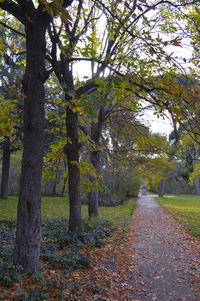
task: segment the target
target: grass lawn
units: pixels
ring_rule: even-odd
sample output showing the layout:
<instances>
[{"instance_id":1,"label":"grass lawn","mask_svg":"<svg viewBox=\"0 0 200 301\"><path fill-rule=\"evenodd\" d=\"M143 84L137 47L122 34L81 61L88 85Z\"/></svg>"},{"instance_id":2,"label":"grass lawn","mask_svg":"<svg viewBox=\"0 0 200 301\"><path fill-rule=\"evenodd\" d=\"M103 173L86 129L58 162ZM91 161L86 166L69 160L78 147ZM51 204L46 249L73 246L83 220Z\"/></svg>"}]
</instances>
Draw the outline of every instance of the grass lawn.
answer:
<instances>
[{"instance_id":1,"label":"grass lawn","mask_svg":"<svg viewBox=\"0 0 200 301\"><path fill-rule=\"evenodd\" d=\"M58 217L67 218L69 217L69 203L67 197L42 197L42 218L54 218ZM132 198L131 200L126 201L123 205L114 207L99 207L99 214L100 218L105 219L111 220L115 222L121 221L126 223L130 223L132 214L135 206L136 198ZM16 219L17 213L17 197L13 196L6 199L0 201L0 220L7 220ZM82 204L82 213L83 219L87 219L87 206Z\"/></svg>"},{"instance_id":2,"label":"grass lawn","mask_svg":"<svg viewBox=\"0 0 200 301\"><path fill-rule=\"evenodd\" d=\"M200 196L192 195L177 195L174 197L170 197L156 198L156 201L166 208L173 216L177 221L178 221L196 237L200 237Z\"/></svg>"}]
</instances>

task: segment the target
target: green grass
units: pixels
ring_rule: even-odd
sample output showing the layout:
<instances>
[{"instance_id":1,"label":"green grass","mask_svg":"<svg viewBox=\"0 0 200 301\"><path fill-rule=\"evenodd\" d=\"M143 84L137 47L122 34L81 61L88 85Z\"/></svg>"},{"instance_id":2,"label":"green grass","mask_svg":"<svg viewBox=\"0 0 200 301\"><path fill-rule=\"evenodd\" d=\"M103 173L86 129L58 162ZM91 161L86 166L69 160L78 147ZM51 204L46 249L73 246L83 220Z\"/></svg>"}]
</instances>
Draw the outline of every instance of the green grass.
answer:
<instances>
[{"instance_id":1,"label":"green grass","mask_svg":"<svg viewBox=\"0 0 200 301\"><path fill-rule=\"evenodd\" d=\"M174 197L170 197L156 198L156 201L166 208L172 215L177 221L178 221L196 237L200 237L200 196L192 195L177 195Z\"/></svg>"},{"instance_id":2,"label":"green grass","mask_svg":"<svg viewBox=\"0 0 200 301\"><path fill-rule=\"evenodd\" d=\"M60 217L69 218L69 203L67 198L63 197L42 197L42 218L51 218ZM135 204L136 198L126 201L124 205L113 207L99 207L99 216L103 219L113 220L117 221L119 218L126 221L130 222L132 214ZM16 195L15 197L10 197L7 199L0 200L0 220L5 220L16 219L17 213L17 199ZM82 214L83 218L87 218L87 206L82 204Z\"/></svg>"},{"instance_id":3,"label":"green grass","mask_svg":"<svg viewBox=\"0 0 200 301\"><path fill-rule=\"evenodd\" d=\"M5 220L16 219L17 211L17 197L10 197L7 199L0 199L0 220Z\"/></svg>"}]
</instances>

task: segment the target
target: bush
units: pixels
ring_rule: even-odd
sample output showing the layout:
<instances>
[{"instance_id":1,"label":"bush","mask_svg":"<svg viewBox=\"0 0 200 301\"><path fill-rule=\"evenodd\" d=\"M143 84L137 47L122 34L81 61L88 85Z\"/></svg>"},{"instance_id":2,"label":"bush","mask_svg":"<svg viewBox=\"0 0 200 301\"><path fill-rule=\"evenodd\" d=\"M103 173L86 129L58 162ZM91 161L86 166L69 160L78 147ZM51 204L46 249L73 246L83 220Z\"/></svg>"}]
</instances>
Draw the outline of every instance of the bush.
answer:
<instances>
[{"instance_id":1,"label":"bush","mask_svg":"<svg viewBox=\"0 0 200 301\"><path fill-rule=\"evenodd\" d=\"M104 182L103 186L104 188L103 192L99 192L99 205L102 206L116 206L121 205L124 201L126 199L132 197L137 197L140 187L141 184L140 177L136 169L120 169L122 170L114 174L111 172L104 172Z\"/></svg>"}]
</instances>

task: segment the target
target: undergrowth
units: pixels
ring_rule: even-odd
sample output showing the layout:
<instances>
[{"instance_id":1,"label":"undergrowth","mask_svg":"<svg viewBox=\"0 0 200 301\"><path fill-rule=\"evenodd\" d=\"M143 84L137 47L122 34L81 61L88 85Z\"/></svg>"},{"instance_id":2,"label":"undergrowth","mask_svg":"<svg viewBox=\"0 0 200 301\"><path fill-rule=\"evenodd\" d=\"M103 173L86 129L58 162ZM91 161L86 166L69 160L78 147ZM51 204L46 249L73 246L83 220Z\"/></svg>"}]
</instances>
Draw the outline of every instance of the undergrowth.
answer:
<instances>
[{"instance_id":1,"label":"undergrowth","mask_svg":"<svg viewBox=\"0 0 200 301\"><path fill-rule=\"evenodd\" d=\"M0 220L0 296L3 286L3 291L12 288L16 291L17 300L49 300L53 295L55 300L66 300L64 292L67 290L72 294L78 295L84 289L90 291L94 294L104 292L104 287L100 286L93 282L89 275L87 277L87 269L92 266L91 256L90 254L94 249L102 246L106 243L121 243L127 232L134 206L134 202L129 202L117 208L111 208L108 214L102 208L102 218L89 221L85 219L82 224L82 232L74 233L68 231L68 219L60 217L44 219L42 223L41 254L41 262L40 269L37 273L31 274L23 274L23 270L21 266L17 266L13 265L13 254L15 238L15 220ZM85 271L84 273L87 280L87 286L83 288L83 284L79 280L70 282L71 273L77 270ZM113 232L116 235L113 237Z\"/></svg>"}]
</instances>

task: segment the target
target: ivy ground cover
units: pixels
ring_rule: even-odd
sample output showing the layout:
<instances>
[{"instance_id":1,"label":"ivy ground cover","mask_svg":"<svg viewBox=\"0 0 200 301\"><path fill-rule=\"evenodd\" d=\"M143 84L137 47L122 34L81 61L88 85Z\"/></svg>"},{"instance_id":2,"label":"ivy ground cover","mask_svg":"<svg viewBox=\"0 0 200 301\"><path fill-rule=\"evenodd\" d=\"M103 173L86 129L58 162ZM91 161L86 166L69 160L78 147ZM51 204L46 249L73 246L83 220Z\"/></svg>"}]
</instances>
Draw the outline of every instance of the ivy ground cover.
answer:
<instances>
[{"instance_id":1,"label":"ivy ground cover","mask_svg":"<svg viewBox=\"0 0 200 301\"><path fill-rule=\"evenodd\" d=\"M179 222L196 237L200 238L200 196L192 195L175 195L173 196L160 198L156 198L156 201L159 203L170 212L175 219Z\"/></svg>"}]
</instances>

